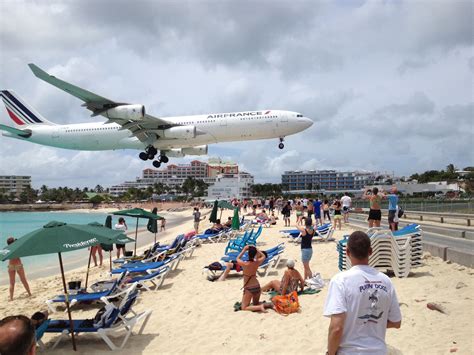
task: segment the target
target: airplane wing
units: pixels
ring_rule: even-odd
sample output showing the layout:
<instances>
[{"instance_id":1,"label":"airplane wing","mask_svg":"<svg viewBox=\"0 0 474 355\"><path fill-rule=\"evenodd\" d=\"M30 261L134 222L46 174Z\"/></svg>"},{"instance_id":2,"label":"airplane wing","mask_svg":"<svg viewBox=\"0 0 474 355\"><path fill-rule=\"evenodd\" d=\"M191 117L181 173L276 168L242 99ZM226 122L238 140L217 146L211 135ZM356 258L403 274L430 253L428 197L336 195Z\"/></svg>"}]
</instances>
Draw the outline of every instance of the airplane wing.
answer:
<instances>
[{"instance_id":1,"label":"airplane wing","mask_svg":"<svg viewBox=\"0 0 474 355\"><path fill-rule=\"evenodd\" d=\"M36 77L58 88L83 101L86 108L92 111L92 116L102 115L109 109L119 106L128 104L114 101L81 88L57 78L49 74L34 64L30 63L28 65ZM122 129L126 129L130 130L132 134L142 141L149 141L150 130L164 129L177 125L172 122L146 114L143 119L137 120L133 120L118 118L113 118L107 117L109 123L114 122L122 126Z\"/></svg>"}]
</instances>

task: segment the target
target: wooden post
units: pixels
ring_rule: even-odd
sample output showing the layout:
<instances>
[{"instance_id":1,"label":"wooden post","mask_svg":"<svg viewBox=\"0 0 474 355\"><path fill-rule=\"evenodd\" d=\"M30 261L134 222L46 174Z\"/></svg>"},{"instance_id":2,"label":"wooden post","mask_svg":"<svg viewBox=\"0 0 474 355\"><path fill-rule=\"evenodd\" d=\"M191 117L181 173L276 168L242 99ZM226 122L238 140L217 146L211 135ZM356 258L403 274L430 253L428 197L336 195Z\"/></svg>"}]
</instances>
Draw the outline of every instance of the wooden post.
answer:
<instances>
[{"instance_id":1,"label":"wooden post","mask_svg":"<svg viewBox=\"0 0 474 355\"><path fill-rule=\"evenodd\" d=\"M65 278L63 265L61 253L58 253L59 260L62 279L65 296L65 301L69 320L71 336L72 340L73 350L77 351L75 340L74 329L74 327L71 314L67 288Z\"/></svg>"},{"instance_id":2,"label":"wooden post","mask_svg":"<svg viewBox=\"0 0 474 355\"><path fill-rule=\"evenodd\" d=\"M88 281L89 273L91 260L92 252L92 248L91 246L89 256L87 269L86 276L85 284L85 288L87 291Z\"/></svg>"},{"instance_id":3,"label":"wooden post","mask_svg":"<svg viewBox=\"0 0 474 355\"><path fill-rule=\"evenodd\" d=\"M137 218L136 227L135 241L134 250L134 256L136 256L137 240L138 228L138 224L139 218Z\"/></svg>"}]
</instances>

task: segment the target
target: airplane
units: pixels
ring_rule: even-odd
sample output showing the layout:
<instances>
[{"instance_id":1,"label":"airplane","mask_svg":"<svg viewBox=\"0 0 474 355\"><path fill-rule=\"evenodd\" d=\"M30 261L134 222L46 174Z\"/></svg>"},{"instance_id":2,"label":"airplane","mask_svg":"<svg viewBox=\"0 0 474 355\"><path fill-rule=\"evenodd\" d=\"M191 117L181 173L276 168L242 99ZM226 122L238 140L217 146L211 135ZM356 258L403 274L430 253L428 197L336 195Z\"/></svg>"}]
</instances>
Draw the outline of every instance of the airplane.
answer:
<instances>
[{"instance_id":1,"label":"airplane","mask_svg":"<svg viewBox=\"0 0 474 355\"><path fill-rule=\"evenodd\" d=\"M9 116L14 123L14 127L0 124L0 130L4 131L3 136L14 138L42 145L74 150L100 151L104 150L133 149L143 150L138 154L141 160L153 160L153 166L157 168L169 161L169 157L183 157L187 155L207 155L208 145L214 143L279 138L279 149L284 149L284 137L298 133L312 126L313 121L297 112L277 110L264 110L171 117L156 117L147 113L144 105L113 101L64 81L49 74L34 64L28 64L34 75L38 78L85 102L81 105L92 111L91 117L102 116L106 118L106 122L95 122L59 125L49 121L23 100L13 90L1 90L1 96Z\"/></svg>"}]
</instances>

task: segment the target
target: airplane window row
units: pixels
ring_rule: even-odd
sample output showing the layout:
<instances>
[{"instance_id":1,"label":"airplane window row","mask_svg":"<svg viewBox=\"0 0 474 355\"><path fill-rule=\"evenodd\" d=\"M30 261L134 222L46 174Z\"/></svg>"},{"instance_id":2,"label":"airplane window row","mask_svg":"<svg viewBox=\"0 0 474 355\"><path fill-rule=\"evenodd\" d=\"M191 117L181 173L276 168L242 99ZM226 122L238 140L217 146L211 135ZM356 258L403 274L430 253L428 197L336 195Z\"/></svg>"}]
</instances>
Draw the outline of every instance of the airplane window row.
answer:
<instances>
[{"instance_id":1,"label":"airplane window row","mask_svg":"<svg viewBox=\"0 0 474 355\"><path fill-rule=\"evenodd\" d=\"M297 114L297 117L303 117L303 115L301 114Z\"/></svg>"},{"instance_id":2,"label":"airplane window row","mask_svg":"<svg viewBox=\"0 0 474 355\"><path fill-rule=\"evenodd\" d=\"M118 127L105 127L101 128L97 128L81 129L66 129L65 133L66 132L68 133L73 132L78 132L91 131L108 130L117 130L120 128Z\"/></svg>"}]
</instances>

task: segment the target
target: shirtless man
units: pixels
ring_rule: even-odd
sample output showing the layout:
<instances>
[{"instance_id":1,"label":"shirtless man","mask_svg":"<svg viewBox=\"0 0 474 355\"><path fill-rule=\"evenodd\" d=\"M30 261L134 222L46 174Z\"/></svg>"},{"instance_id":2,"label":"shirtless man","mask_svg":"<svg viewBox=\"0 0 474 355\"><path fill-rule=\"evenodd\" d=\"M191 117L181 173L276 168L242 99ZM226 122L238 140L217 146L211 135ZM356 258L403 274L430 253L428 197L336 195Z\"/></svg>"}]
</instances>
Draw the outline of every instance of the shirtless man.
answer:
<instances>
[{"instance_id":1,"label":"shirtless man","mask_svg":"<svg viewBox=\"0 0 474 355\"><path fill-rule=\"evenodd\" d=\"M276 291L280 295L285 295L294 291L298 291L298 285L303 292L305 282L303 278L299 272L294 268L295 264L294 260L290 259L287 262L287 269L284 274L281 280L276 279L271 281L262 287L262 292L266 292L272 289Z\"/></svg>"},{"instance_id":2,"label":"shirtless man","mask_svg":"<svg viewBox=\"0 0 474 355\"><path fill-rule=\"evenodd\" d=\"M242 267L243 271L244 279L243 293L241 306L241 310L266 312L264 305L260 303L261 288L256 275L258 267L265 261L265 255L254 246L246 245L237 257L237 263ZM248 251L248 261L242 260L242 256ZM253 305L250 306L251 300Z\"/></svg>"}]
</instances>

